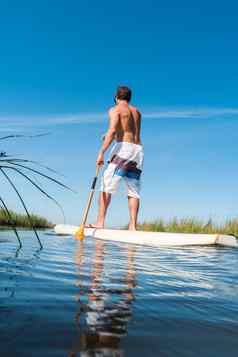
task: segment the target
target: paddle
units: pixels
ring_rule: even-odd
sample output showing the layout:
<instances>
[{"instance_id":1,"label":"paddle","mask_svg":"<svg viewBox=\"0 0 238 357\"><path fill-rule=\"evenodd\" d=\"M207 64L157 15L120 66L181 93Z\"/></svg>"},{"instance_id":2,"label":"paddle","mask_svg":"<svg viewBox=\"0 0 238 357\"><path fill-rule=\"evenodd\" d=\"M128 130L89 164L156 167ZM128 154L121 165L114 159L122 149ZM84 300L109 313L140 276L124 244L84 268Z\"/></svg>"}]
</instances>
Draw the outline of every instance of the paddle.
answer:
<instances>
[{"instance_id":1,"label":"paddle","mask_svg":"<svg viewBox=\"0 0 238 357\"><path fill-rule=\"evenodd\" d=\"M97 179L99 174L100 166L101 165L97 165L96 170L96 174L93 180L91 187L91 191L90 191L86 207L84 211L83 220L82 218L82 223L78 229L75 234L75 238L79 240L83 240L84 238L84 227L87 220L89 210L91 206L92 200L95 190Z\"/></svg>"}]
</instances>

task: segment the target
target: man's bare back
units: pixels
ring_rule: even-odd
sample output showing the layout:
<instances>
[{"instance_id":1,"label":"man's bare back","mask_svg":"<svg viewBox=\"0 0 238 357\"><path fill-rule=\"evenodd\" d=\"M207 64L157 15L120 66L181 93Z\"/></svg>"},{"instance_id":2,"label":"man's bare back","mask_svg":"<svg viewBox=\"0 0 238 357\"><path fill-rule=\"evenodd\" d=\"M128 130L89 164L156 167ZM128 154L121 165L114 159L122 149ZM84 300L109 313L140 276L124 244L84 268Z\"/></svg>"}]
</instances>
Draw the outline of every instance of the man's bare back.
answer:
<instances>
[{"instance_id":1,"label":"man's bare back","mask_svg":"<svg viewBox=\"0 0 238 357\"><path fill-rule=\"evenodd\" d=\"M137 144L141 144L140 138L141 116L139 112L136 107L129 106L127 102L121 102L110 109L109 114L109 119L113 118L116 119L115 134L115 140L121 142L119 141L123 141Z\"/></svg>"}]
</instances>

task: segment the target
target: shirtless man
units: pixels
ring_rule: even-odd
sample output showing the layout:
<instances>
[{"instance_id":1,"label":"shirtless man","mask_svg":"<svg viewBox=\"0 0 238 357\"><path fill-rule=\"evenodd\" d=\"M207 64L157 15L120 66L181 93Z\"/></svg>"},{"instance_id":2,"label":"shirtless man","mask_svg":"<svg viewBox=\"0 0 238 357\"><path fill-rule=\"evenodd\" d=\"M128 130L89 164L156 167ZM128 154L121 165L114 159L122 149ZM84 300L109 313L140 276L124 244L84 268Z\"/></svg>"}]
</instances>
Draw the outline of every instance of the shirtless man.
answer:
<instances>
[{"instance_id":1,"label":"shirtless man","mask_svg":"<svg viewBox=\"0 0 238 357\"><path fill-rule=\"evenodd\" d=\"M117 90L115 98L115 106L109 110L109 127L98 155L96 165L104 165L104 154L115 139L115 144L111 150L110 155L109 163L102 177L101 186L101 190L99 198L99 206L98 215L96 223L89 226L103 229L107 210L111 200L111 195L116 192L121 180L125 181L127 189L128 202L130 217L129 230L136 230L137 219L139 207L140 193L140 176L142 171L143 161L143 149L140 138L141 115L137 109L129 105L131 97L131 90L125 86L119 86Z\"/></svg>"}]
</instances>

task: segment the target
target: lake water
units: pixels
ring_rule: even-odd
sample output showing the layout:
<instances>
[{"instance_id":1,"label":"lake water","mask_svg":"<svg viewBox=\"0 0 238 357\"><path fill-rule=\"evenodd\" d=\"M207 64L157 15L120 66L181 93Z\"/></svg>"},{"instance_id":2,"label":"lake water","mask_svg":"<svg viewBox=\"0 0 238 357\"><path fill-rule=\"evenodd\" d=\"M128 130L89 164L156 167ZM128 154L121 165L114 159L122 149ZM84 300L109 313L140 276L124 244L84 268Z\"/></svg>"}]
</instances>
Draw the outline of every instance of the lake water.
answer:
<instances>
[{"instance_id":1,"label":"lake water","mask_svg":"<svg viewBox=\"0 0 238 357\"><path fill-rule=\"evenodd\" d=\"M86 237L83 243L75 241L72 237L59 237L40 233L44 248L39 251L36 240L31 232L21 231L24 247L18 251L14 235L8 231L1 231L0 236L0 355L9 357L82 356L98 356L175 357L179 356L232 357L238 355L238 249L215 247L165 248L160 249L105 242Z\"/></svg>"}]
</instances>

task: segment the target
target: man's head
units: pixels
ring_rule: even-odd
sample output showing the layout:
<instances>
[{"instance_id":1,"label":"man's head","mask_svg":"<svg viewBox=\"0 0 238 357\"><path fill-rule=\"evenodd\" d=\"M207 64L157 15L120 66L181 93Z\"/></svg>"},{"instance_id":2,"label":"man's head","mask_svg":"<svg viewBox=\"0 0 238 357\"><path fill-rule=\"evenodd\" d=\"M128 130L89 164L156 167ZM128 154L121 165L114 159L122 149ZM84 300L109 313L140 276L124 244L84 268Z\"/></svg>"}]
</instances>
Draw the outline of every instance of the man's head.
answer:
<instances>
[{"instance_id":1,"label":"man's head","mask_svg":"<svg viewBox=\"0 0 238 357\"><path fill-rule=\"evenodd\" d=\"M117 90L115 98L117 100L124 100L128 102L131 100L132 92L130 88L126 86L119 86L117 89Z\"/></svg>"}]
</instances>

